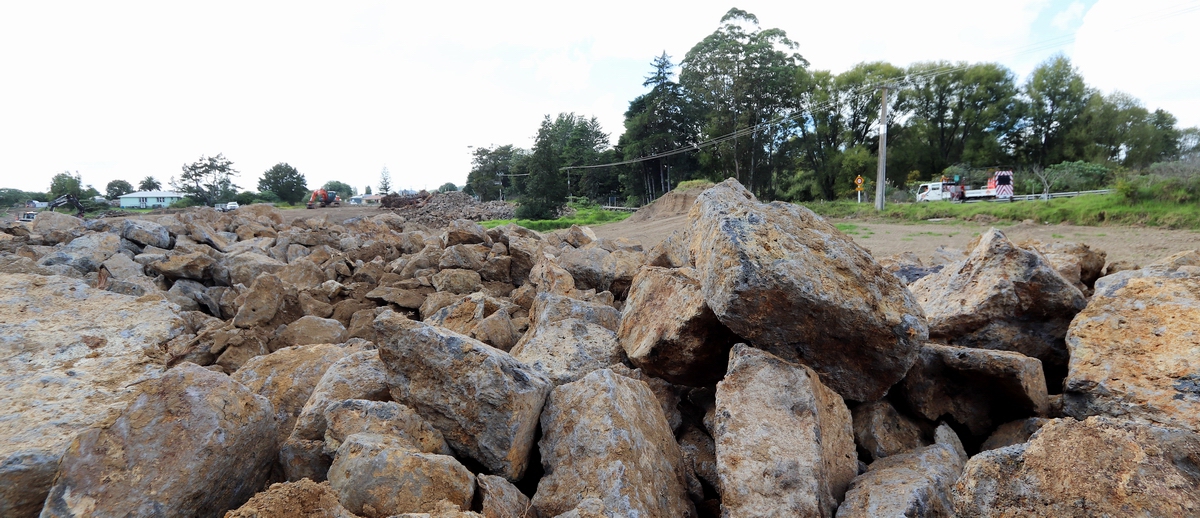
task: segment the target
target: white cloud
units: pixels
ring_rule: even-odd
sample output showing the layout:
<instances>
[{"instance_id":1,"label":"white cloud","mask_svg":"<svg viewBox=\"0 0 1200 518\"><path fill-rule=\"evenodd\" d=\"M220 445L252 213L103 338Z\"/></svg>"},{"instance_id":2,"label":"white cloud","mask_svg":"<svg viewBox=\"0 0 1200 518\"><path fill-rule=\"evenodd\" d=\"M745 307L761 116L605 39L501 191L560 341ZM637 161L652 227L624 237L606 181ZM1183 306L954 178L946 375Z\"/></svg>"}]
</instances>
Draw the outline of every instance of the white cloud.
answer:
<instances>
[{"instance_id":1,"label":"white cloud","mask_svg":"<svg viewBox=\"0 0 1200 518\"><path fill-rule=\"evenodd\" d=\"M1075 1L1066 10L1062 11L1055 15L1051 23L1056 28L1062 30L1066 30L1070 29L1081 20L1086 10L1085 5L1081 2Z\"/></svg>"}]
</instances>

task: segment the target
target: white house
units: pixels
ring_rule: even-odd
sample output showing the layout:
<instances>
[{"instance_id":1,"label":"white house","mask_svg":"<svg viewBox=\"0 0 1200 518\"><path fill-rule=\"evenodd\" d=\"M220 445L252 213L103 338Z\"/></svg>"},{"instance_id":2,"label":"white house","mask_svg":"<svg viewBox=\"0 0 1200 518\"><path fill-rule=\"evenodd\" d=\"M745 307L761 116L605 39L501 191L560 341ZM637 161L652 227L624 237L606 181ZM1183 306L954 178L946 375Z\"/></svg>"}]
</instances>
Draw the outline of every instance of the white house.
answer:
<instances>
[{"instance_id":1,"label":"white house","mask_svg":"<svg viewBox=\"0 0 1200 518\"><path fill-rule=\"evenodd\" d=\"M180 193L167 191L141 191L120 196L120 208L164 208L179 200L183 199L184 195Z\"/></svg>"}]
</instances>

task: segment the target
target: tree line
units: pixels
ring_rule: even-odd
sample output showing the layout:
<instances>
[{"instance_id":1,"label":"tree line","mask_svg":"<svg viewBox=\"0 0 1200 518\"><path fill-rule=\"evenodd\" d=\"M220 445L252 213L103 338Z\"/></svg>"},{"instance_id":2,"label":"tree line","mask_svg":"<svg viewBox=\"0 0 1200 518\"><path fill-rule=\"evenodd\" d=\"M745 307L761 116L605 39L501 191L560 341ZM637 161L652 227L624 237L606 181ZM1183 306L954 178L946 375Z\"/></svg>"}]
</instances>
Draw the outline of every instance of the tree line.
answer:
<instances>
[{"instance_id":1,"label":"tree line","mask_svg":"<svg viewBox=\"0 0 1200 518\"><path fill-rule=\"evenodd\" d=\"M1065 188L1099 188L1124 171L1138 171L1195 154L1200 136L1198 128L1179 128L1175 117L1162 109L1149 110L1136 98L1120 92L1105 94L1087 84L1068 58L1058 55L1040 64L1022 84L1010 69L998 64L937 61L914 63L905 69L885 62L861 63L839 74L811 68L782 29L761 29L756 15L735 8L726 13L716 30L692 47L678 65L666 53L654 58L644 84L650 90L629 102L623 134L613 146L596 120L569 113L543 119L531 151L509 145L476 149L465 189L483 199L521 198L524 216L547 216L570 195L604 203L616 200L633 205L645 203L687 180L736 178L761 198L794 201L830 200L852 196L855 176L875 177L883 87L887 87L887 181L891 190L950 174L978 180L983 173L1000 167L1018 169L1018 188L1042 190L1043 185ZM658 155L666 156L626 164L589 169L561 169L615 163Z\"/></svg>"}]
</instances>

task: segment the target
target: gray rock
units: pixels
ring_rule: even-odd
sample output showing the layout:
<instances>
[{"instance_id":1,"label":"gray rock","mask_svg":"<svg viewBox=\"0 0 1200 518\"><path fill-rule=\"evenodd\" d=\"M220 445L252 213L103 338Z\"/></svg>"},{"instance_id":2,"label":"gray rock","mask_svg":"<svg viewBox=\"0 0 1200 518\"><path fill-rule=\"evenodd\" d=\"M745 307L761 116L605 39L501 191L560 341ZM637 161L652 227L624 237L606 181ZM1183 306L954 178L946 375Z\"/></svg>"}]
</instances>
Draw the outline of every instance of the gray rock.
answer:
<instances>
[{"instance_id":1,"label":"gray rock","mask_svg":"<svg viewBox=\"0 0 1200 518\"><path fill-rule=\"evenodd\" d=\"M45 256L37 262L41 266L48 266L66 264L84 273L96 271L104 261L116 254L120 247L120 239L117 235L107 233L99 234L93 233L75 239L61 248Z\"/></svg>"},{"instance_id":2,"label":"gray rock","mask_svg":"<svg viewBox=\"0 0 1200 518\"><path fill-rule=\"evenodd\" d=\"M333 363L352 353L353 349L326 344L282 348L268 355L252 358L229 376L272 403L278 425L277 443L282 444L292 433L297 417L326 371Z\"/></svg>"},{"instance_id":3,"label":"gray rock","mask_svg":"<svg viewBox=\"0 0 1200 518\"><path fill-rule=\"evenodd\" d=\"M125 219L122 225L121 232L121 236L142 246L153 246L164 249L169 249L171 246L171 237L168 229L164 226L152 221L137 219Z\"/></svg>"},{"instance_id":4,"label":"gray rock","mask_svg":"<svg viewBox=\"0 0 1200 518\"><path fill-rule=\"evenodd\" d=\"M911 452L887 457L873 462L866 473L855 478L836 514L837 518L916 517L954 517L951 489L962 471L967 457L957 437L946 424L938 428L940 442Z\"/></svg>"},{"instance_id":5,"label":"gray rock","mask_svg":"<svg viewBox=\"0 0 1200 518\"><path fill-rule=\"evenodd\" d=\"M374 433L403 439L416 451L446 455L453 455L440 432L408 407L394 402L385 402L356 399L349 399L330 405L325 410L326 425L324 452L331 456L335 454L344 440L349 436L360 433Z\"/></svg>"},{"instance_id":6,"label":"gray rock","mask_svg":"<svg viewBox=\"0 0 1200 518\"><path fill-rule=\"evenodd\" d=\"M536 369L557 385L578 380L588 373L622 361L624 352L618 342L616 333L603 327L576 319L566 319L538 325L532 329L512 348L511 353L514 358Z\"/></svg>"},{"instance_id":7,"label":"gray rock","mask_svg":"<svg viewBox=\"0 0 1200 518\"><path fill-rule=\"evenodd\" d=\"M481 514L486 518L510 518L514 517L529 518L538 518L538 513L532 506L530 500L505 478L482 474L476 477L479 499L482 507Z\"/></svg>"},{"instance_id":8,"label":"gray rock","mask_svg":"<svg viewBox=\"0 0 1200 518\"><path fill-rule=\"evenodd\" d=\"M980 451L992 450L1023 443L1028 441L1030 437L1050 420L1043 418L1027 418L1000 425L987 439L980 447Z\"/></svg>"},{"instance_id":9,"label":"gray rock","mask_svg":"<svg viewBox=\"0 0 1200 518\"><path fill-rule=\"evenodd\" d=\"M338 493L340 502L351 512L370 518L383 518L401 513L415 513L431 511L440 500L447 500L461 507L469 507L475 490L475 482L473 474L452 457L418 452L409 448L402 442L384 435L364 433L349 436L342 444L329 471L330 486Z\"/></svg>"},{"instance_id":10,"label":"gray rock","mask_svg":"<svg viewBox=\"0 0 1200 518\"><path fill-rule=\"evenodd\" d=\"M886 399L875 402L862 404L852 410L854 435L860 450L869 453L871 457L862 460L879 459L913 450L924 445L919 424L907 416L901 415Z\"/></svg>"},{"instance_id":11,"label":"gray rock","mask_svg":"<svg viewBox=\"0 0 1200 518\"><path fill-rule=\"evenodd\" d=\"M449 292L457 294L469 294L479 291L482 287L482 280L480 274L474 270L456 269L450 269L437 272L432 277L432 282L436 290L440 292Z\"/></svg>"}]
</instances>

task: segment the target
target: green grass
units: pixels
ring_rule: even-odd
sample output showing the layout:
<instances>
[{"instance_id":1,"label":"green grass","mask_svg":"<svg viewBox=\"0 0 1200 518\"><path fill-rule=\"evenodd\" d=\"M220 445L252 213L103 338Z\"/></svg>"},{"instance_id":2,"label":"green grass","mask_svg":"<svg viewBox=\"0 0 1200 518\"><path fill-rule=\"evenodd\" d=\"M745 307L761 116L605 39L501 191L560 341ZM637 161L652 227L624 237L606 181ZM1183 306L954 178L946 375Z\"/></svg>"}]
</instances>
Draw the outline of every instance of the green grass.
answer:
<instances>
[{"instance_id":1,"label":"green grass","mask_svg":"<svg viewBox=\"0 0 1200 518\"><path fill-rule=\"evenodd\" d=\"M706 188L714 186L715 184L708 180L702 180L699 179L695 180L689 180L681 182L676 186L674 190L682 191L694 188Z\"/></svg>"},{"instance_id":2,"label":"green grass","mask_svg":"<svg viewBox=\"0 0 1200 518\"><path fill-rule=\"evenodd\" d=\"M828 218L845 218L882 219L900 222L922 222L935 218L953 219L962 222L980 214L986 214L998 218L997 226L1008 225L1028 219L1043 223L1055 224L1065 222L1077 225L1140 225L1178 229L1200 229L1200 206L1194 203L1176 203L1154 200L1131 202L1119 194L1083 196L1042 201L988 202L963 204L944 201L940 202L889 204L883 213L877 213L872 205L846 201L809 203L804 206Z\"/></svg>"},{"instance_id":3,"label":"green grass","mask_svg":"<svg viewBox=\"0 0 1200 518\"><path fill-rule=\"evenodd\" d=\"M569 227L573 225L586 226L592 226L621 221L629 217L633 213L622 211L607 211L596 206L574 205L570 205L577 210L574 216L549 220L521 220L515 219L482 221L480 224L486 228L492 228L511 223L515 223L520 226L541 232L550 231Z\"/></svg>"}]
</instances>

